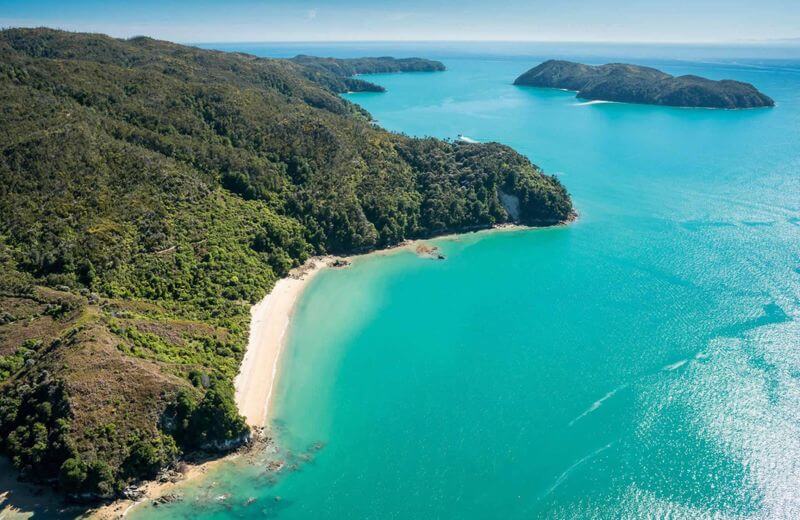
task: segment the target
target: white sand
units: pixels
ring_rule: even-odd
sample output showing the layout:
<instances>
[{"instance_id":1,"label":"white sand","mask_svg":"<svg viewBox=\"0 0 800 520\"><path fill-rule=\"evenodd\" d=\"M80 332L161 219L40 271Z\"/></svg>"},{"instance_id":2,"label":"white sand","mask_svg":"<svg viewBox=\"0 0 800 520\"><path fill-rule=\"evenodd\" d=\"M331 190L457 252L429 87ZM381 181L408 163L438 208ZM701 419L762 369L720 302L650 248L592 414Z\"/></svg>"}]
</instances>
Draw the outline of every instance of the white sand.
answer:
<instances>
[{"instance_id":1,"label":"white sand","mask_svg":"<svg viewBox=\"0 0 800 520\"><path fill-rule=\"evenodd\" d=\"M235 382L235 399L240 412L250 426L260 428L266 425L270 403L289 324L296 304L304 289L317 273L333 264L336 260L352 261L353 257L330 257L312 258L288 277L278 281L271 292L261 301L251 308L251 320L248 346ZM233 454L226 457L195 465L188 465L180 482L174 483L149 482L142 489L146 497L141 501L119 500L91 512L89 517L104 520L121 518L138 504L179 489L188 482L196 480L223 461L236 459L239 455ZM367 253L371 255L388 255L403 251L416 251L420 256L427 257L427 240L412 240L390 248ZM476 231L481 233L530 229L526 227L506 224L491 229ZM437 240L458 240L466 235L462 233L437 237ZM0 513L0 520L6 519Z\"/></svg>"},{"instance_id":2,"label":"white sand","mask_svg":"<svg viewBox=\"0 0 800 520\"><path fill-rule=\"evenodd\" d=\"M311 260L288 277L278 281L271 292L251 309L251 320L248 346L238 374L234 382L236 391L235 397L238 408L250 426L261 427L265 425L277 374L279 360L285 341L292 313L298 298L313 276L332 262L329 258Z\"/></svg>"},{"instance_id":3,"label":"white sand","mask_svg":"<svg viewBox=\"0 0 800 520\"><path fill-rule=\"evenodd\" d=\"M261 301L251 308L251 319L248 346L238 374L234 382L236 392L235 398L240 414L244 416L248 425L256 427L264 427L267 421L269 408L278 371L281 353L283 349L293 310L304 289L315 275L323 269L329 267L337 260L352 261L354 257L335 257L329 256L311 259L287 277L278 281L271 292ZM421 244L425 244L427 240L411 240L389 248L375 251L367 254L387 255L406 250L414 250ZM479 233L520 230L529 228L511 224L504 224L491 229L476 231ZM463 232L449 235L437 237L438 240L458 240L466 235Z\"/></svg>"}]
</instances>

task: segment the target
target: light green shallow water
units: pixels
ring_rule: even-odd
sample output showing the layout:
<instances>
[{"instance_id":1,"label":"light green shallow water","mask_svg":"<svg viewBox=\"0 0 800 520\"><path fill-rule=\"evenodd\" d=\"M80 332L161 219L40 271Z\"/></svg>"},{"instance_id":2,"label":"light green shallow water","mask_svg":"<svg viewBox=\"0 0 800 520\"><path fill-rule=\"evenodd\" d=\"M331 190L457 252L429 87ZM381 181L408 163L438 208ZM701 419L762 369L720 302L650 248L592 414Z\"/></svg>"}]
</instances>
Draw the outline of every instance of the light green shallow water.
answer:
<instances>
[{"instance_id":1,"label":"light green shallow water","mask_svg":"<svg viewBox=\"0 0 800 520\"><path fill-rule=\"evenodd\" d=\"M747 111L688 110L615 104L578 105L572 93L511 87L513 78L541 59L471 55L442 51L447 73L375 76L389 93L351 95L388 128L413 134L501 141L516 148L550 172L558 173L573 195L582 218L573 225L555 229L470 235L436 242L448 258L444 261L425 260L409 252L359 259L350 269L323 272L309 287L296 312L277 390L273 422L281 451L268 457L289 460L291 467L274 476L259 466L229 465L186 491L186 501L175 506L135 510L135 518L241 518L322 519L607 518L800 517L800 150L800 61L748 61L735 64L655 63L667 71L750 80L779 102L776 109ZM374 54L367 49L335 49L330 54Z\"/></svg>"}]
</instances>

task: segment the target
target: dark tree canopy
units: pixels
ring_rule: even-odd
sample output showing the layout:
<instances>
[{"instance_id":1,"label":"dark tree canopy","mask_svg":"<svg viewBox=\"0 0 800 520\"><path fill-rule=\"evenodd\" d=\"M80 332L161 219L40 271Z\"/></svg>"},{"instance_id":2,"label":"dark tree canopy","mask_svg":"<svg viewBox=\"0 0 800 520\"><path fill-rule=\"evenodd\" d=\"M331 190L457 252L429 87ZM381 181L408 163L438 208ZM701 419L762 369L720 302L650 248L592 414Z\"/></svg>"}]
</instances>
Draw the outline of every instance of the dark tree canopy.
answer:
<instances>
[{"instance_id":1,"label":"dark tree canopy","mask_svg":"<svg viewBox=\"0 0 800 520\"><path fill-rule=\"evenodd\" d=\"M460 144L434 139L416 139L378 129L363 110L337 96L336 81L395 61L278 60L198 49L142 37L128 40L43 29L15 29L0 32L0 322L0 447L29 480L59 482L61 491L108 498L138 478L149 478L184 452L232 449L250 436L234 405L232 383L246 347L250 305L266 295L276 280L314 254L365 251L414 238L511 221L501 198L518 197L521 223L549 226L572 216L571 200L562 185L510 148L499 144ZM435 64L404 61L405 70Z\"/></svg>"},{"instance_id":2,"label":"dark tree canopy","mask_svg":"<svg viewBox=\"0 0 800 520\"><path fill-rule=\"evenodd\" d=\"M750 84L732 80L713 80L693 75L673 76L653 68L635 65L617 63L595 66L560 60L548 60L522 74L515 80L514 85L567 89L577 91L577 97L584 99L686 107L723 108L728 109L766 107L774 106L774 101Z\"/></svg>"}]
</instances>

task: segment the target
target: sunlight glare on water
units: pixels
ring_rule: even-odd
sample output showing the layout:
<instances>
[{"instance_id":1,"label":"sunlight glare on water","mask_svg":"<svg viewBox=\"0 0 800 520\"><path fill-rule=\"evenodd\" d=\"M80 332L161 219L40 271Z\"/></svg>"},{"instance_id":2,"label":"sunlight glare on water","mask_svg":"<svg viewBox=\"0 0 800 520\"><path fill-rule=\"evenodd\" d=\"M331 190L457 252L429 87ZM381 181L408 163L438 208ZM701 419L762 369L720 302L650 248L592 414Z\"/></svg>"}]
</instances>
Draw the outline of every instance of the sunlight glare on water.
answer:
<instances>
[{"instance_id":1,"label":"sunlight glare on water","mask_svg":"<svg viewBox=\"0 0 800 520\"><path fill-rule=\"evenodd\" d=\"M713 50L714 60L703 59L702 49L678 62L658 58L656 51L616 48L615 55L587 57L592 64L633 58L677 75L687 73L752 82L779 103L775 109L739 111L694 110L607 103L584 104L569 92L513 87L513 78L548 57L535 48L494 48L381 44L303 48L297 46L240 48L264 55L419 55L443 60L449 70L443 73L380 75L368 78L387 87L387 93L347 95L389 129L413 135L500 141L513 147L565 182L582 217L570 226L552 229L472 235L436 241L448 259L438 262L407 253L361 258L349 269L324 272L312 283L297 308L278 386L273 424L279 451L264 457L289 462L277 476L259 465L229 465L186 490L186 501L172 506L134 510L136 518L468 518L800 518L800 286L800 57L772 59L752 51L745 60ZM563 57L586 58L588 50L570 47L558 50Z\"/></svg>"}]
</instances>

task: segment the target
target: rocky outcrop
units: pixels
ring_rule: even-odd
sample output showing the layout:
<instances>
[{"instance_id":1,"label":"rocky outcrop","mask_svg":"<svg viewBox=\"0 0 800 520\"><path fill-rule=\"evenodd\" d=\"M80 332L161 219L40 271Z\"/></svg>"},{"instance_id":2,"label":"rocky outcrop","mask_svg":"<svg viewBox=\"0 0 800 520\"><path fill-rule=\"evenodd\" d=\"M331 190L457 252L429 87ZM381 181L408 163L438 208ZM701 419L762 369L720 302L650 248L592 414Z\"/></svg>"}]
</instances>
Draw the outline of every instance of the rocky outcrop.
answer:
<instances>
[{"instance_id":1,"label":"rocky outcrop","mask_svg":"<svg viewBox=\"0 0 800 520\"><path fill-rule=\"evenodd\" d=\"M736 109L775 106L771 98L760 92L752 84L731 80L712 80L693 75L673 76L653 68L634 65L617 63L595 66L561 60L549 60L526 72L515 80L514 85L555 88L577 91L577 97L584 99L671 106Z\"/></svg>"}]
</instances>

